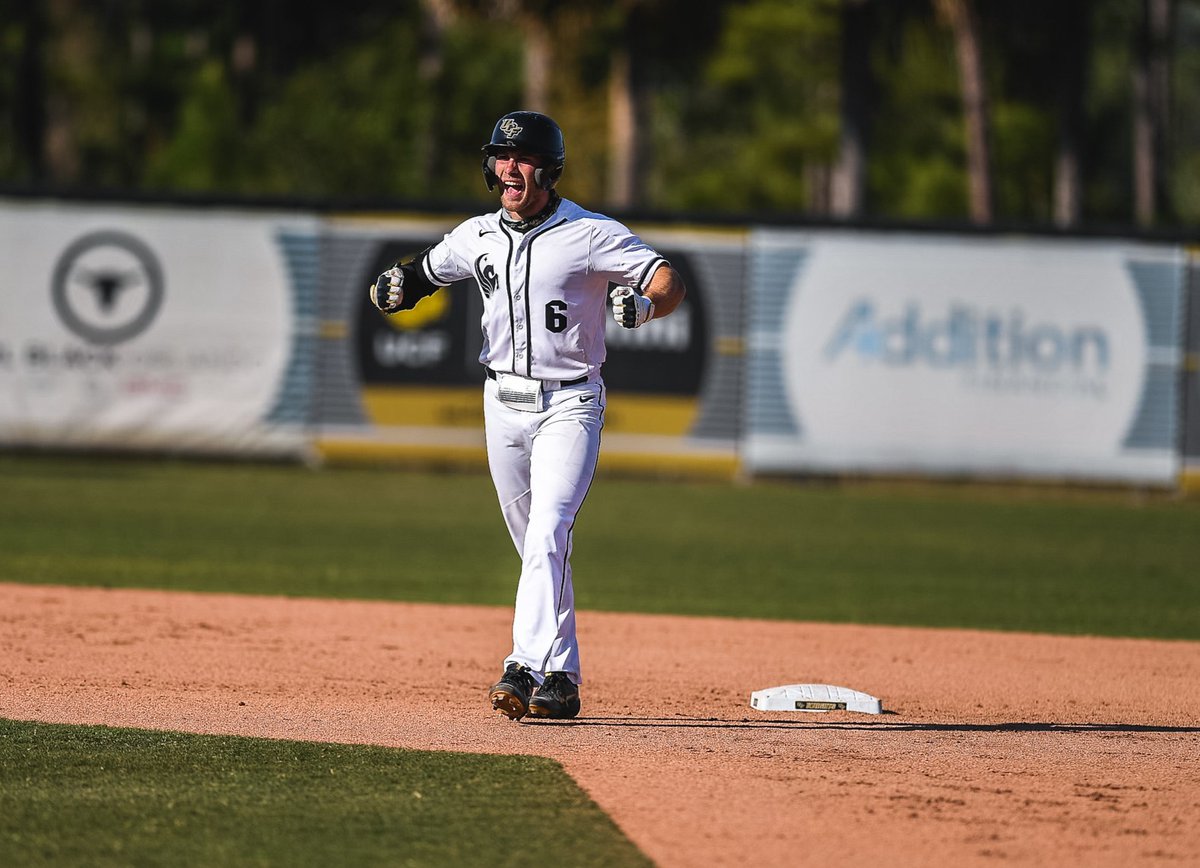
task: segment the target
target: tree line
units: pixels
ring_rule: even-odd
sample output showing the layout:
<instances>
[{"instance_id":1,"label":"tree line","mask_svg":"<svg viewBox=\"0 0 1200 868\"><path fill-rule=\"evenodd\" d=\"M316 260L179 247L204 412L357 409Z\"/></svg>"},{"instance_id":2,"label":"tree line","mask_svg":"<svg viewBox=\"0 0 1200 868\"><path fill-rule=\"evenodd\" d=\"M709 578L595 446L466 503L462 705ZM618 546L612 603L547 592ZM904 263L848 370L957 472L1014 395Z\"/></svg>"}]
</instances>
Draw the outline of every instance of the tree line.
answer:
<instances>
[{"instance_id":1,"label":"tree line","mask_svg":"<svg viewBox=\"0 0 1200 868\"><path fill-rule=\"evenodd\" d=\"M476 157L496 118L515 107L547 111L567 133L568 168L563 190L583 203L617 209L742 215L777 214L852 220L962 220L980 224L1172 227L1200 225L1200 0L619 0L603 4L563 0L344 0L335 5L259 0L0 0L0 92L10 134L0 140L0 185L43 191L103 190L463 204L487 201Z\"/></svg>"}]
</instances>

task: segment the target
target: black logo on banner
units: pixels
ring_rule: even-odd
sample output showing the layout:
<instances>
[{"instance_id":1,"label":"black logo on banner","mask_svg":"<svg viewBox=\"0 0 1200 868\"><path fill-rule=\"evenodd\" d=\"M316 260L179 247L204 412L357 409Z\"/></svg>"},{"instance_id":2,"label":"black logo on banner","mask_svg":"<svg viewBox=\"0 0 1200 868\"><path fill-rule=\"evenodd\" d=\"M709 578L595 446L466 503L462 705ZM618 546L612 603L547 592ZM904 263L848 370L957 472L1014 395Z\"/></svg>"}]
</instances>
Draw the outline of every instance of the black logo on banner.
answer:
<instances>
[{"instance_id":1,"label":"black logo on banner","mask_svg":"<svg viewBox=\"0 0 1200 868\"><path fill-rule=\"evenodd\" d=\"M79 337L93 344L109 346L129 340L145 331L157 315L164 297L163 273L157 258L148 246L133 236L115 231L98 231L76 239L60 256L52 277L51 292L54 307L63 324Z\"/></svg>"}]
</instances>

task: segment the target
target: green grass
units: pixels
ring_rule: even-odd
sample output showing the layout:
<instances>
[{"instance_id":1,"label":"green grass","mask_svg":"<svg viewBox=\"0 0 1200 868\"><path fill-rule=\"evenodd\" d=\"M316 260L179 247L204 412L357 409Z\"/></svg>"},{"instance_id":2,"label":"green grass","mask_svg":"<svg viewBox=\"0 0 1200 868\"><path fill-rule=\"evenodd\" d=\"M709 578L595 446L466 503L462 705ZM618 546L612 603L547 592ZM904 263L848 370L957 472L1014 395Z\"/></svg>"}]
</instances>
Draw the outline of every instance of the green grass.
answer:
<instances>
[{"instance_id":1,"label":"green grass","mask_svg":"<svg viewBox=\"0 0 1200 868\"><path fill-rule=\"evenodd\" d=\"M646 482L600 478L594 485L578 521L573 562L579 607L591 609L1200 639L1200 501L1126 492L936 485L825 485ZM0 580L11 581L511 605L518 564L485 474L443 475L382 469L305 469L297 467L0 455Z\"/></svg>"},{"instance_id":2,"label":"green grass","mask_svg":"<svg viewBox=\"0 0 1200 868\"><path fill-rule=\"evenodd\" d=\"M0 863L16 866L70 865L107 866L328 866L333 865L490 866L570 863L574 866L643 866L651 864L552 760L532 757L500 757L90 727L71 727L0 720ZM547 859L530 855L536 846L549 846ZM570 860L561 860L561 841L570 842Z\"/></svg>"}]
</instances>

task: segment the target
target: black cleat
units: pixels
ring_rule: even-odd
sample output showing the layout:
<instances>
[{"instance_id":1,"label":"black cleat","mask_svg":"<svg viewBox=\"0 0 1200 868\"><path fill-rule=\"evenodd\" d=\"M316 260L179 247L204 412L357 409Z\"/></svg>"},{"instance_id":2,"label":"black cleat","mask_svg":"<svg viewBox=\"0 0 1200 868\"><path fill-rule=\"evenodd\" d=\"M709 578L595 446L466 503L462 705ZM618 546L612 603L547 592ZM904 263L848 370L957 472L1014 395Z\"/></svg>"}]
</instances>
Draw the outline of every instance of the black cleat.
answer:
<instances>
[{"instance_id":1,"label":"black cleat","mask_svg":"<svg viewBox=\"0 0 1200 868\"><path fill-rule=\"evenodd\" d=\"M528 713L534 717L552 719L572 719L579 713L581 706L579 689L564 672L553 672L548 674L542 684L534 693L528 703Z\"/></svg>"},{"instance_id":2,"label":"black cleat","mask_svg":"<svg viewBox=\"0 0 1200 868\"><path fill-rule=\"evenodd\" d=\"M493 708L513 720L519 720L529 711L530 695L536 686L536 682L528 667L515 663L510 663L499 681L490 688L489 695Z\"/></svg>"}]
</instances>

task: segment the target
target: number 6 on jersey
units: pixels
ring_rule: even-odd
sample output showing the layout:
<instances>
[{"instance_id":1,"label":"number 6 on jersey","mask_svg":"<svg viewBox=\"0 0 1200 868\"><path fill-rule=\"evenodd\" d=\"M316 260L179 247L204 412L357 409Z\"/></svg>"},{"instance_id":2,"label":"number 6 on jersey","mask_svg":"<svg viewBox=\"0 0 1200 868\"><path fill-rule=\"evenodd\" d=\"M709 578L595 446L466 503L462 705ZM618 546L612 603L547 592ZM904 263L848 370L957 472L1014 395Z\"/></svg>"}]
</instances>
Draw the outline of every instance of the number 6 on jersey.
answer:
<instances>
[{"instance_id":1,"label":"number 6 on jersey","mask_svg":"<svg viewBox=\"0 0 1200 868\"><path fill-rule=\"evenodd\" d=\"M551 332L557 334L562 332L568 327L568 320L566 313L568 306L566 302L561 300L553 300L548 302L545 307L545 321L546 329Z\"/></svg>"}]
</instances>

